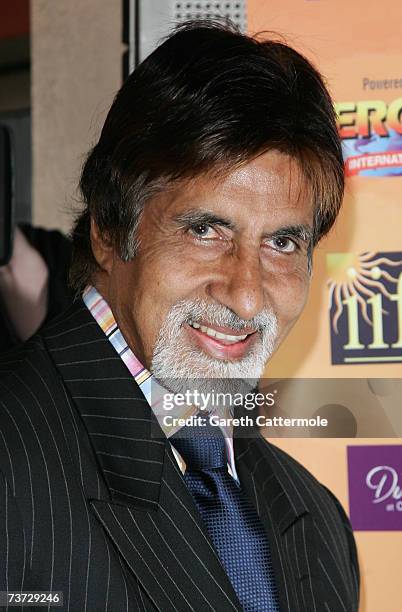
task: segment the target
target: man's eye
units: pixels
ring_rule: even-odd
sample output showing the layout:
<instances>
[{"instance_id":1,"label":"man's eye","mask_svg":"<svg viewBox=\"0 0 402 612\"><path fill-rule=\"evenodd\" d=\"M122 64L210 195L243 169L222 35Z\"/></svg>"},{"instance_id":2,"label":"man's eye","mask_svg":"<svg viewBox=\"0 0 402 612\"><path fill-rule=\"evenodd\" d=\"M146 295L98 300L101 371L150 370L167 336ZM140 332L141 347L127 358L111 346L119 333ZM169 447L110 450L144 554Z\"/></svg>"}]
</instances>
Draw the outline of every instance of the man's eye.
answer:
<instances>
[{"instance_id":1,"label":"man's eye","mask_svg":"<svg viewBox=\"0 0 402 612\"><path fill-rule=\"evenodd\" d=\"M211 238L216 237L216 232L211 225L210 225L206 223L199 223L190 227L190 231L195 237L200 239L204 238L208 239Z\"/></svg>"},{"instance_id":2,"label":"man's eye","mask_svg":"<svg viewBox=\"0 0 402 612\"><path fill-rule=\"evenodd\" d=\"M269 242L274 249L281 252L290 253L296 250L297 246L295 242L289 238L285 237L276 237L269 241Z\"/></svg>"}]
</instances>

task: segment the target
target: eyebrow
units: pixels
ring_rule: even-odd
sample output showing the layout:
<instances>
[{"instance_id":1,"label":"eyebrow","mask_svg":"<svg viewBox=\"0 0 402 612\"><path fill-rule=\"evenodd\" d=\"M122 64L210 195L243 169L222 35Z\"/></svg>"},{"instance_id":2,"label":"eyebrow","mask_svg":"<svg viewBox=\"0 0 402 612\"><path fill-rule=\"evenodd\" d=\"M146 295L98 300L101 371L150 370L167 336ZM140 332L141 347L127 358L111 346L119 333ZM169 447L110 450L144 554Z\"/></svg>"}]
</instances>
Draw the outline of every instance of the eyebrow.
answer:
<instances>
[{"instance_id":1,"label":"eyebrow","mask_svg":"<svg viewBox=\"0 0 402 612\"><path fill-rule=\"evenodd\" d=\"M307 225L303 224L297 224L295 225L283 226L274 231L264 235L264 238L274 238L284 236L291 237L302 241L308 244L312 243L314 235L313 228Z\"/></svg>"},{"instance_id":2,"label":"eyebrow","mask_svg":"<svg viewBox=\"0 0 402 612\"><path fill-rule=\"evenodd\" d=\"M205 224L218 225L233 230L237 229L234 223L228 219L217 215L209 211L197 210L198 209L193 209L177 215L172 219L180 225L187 226L198 224Z\"/></svg>"},{"instance_id":3,"label":"eyebrow","mask_svg":"<svg viewBox=\"0 0 402 612\"><path fill-rule=\"evenodd\" d=\"M176 223L182 226L188 226L202 223L221 226L232 230L236 230L236 226L231 220L206 210L192 209L177 215L173 219ZM312 227L304 224L297 224L295 225L289 225L281 227L274 231L264 234L263 238L274 238L284 236L291 237L302 241L309 245L312 243L314 234Z\"/></svg>"}]
</instances>

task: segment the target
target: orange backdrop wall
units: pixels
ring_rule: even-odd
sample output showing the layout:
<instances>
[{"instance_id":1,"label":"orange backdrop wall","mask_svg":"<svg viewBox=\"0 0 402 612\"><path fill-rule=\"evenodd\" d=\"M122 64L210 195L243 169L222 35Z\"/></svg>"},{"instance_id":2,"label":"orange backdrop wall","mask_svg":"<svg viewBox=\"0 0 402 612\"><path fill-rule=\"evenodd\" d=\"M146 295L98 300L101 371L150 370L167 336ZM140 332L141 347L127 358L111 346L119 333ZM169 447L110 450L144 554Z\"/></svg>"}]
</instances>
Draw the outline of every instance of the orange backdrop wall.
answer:
<instances>
[{"instance_id":1,"label":"orange backdrop wall","mask_svg":"<svg viewBox=\"0 0 402 612\"><path fill-rule=\"evenodd\" d=\"M268 378L317 378L373 380L379 378L402 379L402 298L396 295L402 284L402 249L402 3L398 0L366 1L325 0L248 0L248 29L250 33L265 31L278 33L310 59L325 76L339 113L339 129L351 156L346 161L348 174L345 200L336 228L316 249L310 299L303 315L277 354L269 364L266 374ZM382 438L354 439L281 438L274 441L304 464L339 497L347 510L349 506L347 459L347 445L399 445L402 403L399 391L395 413L387 418L384 397L379 397L378 408L379 419L378 434ZM402 608L402 511L400 531L356 531L362 575L361 612L400 612ZM363 431L368 408L362 395L348 406L355 416L359 432ZM348 339L342 342L333 320L337 317L347 329ZM389 287L393 288L396 297L392 298ZM363 336L371 333L369 341Z\"/></svg>"}]
</instances>

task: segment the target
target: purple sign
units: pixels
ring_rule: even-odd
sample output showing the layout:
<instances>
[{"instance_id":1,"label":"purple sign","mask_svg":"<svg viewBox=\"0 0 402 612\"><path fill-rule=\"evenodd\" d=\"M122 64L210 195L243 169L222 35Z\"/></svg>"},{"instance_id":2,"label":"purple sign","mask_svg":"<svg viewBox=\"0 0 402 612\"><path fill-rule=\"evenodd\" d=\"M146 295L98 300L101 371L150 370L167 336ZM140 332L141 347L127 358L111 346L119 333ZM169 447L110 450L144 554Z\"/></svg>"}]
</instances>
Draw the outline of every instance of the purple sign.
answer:
<instances>
[{"instance_id":1,"label":"purple sign","mask_svg":"<svg viewBox=\"0 0 402 612\"><path fill-rule=\"evenodd\" d=\"M349 497L350 517L353 529L365 531L402 531L402 445L367 445L363 446L351 446L347 448L348 457Z\"/></svg>"}]
</instances>

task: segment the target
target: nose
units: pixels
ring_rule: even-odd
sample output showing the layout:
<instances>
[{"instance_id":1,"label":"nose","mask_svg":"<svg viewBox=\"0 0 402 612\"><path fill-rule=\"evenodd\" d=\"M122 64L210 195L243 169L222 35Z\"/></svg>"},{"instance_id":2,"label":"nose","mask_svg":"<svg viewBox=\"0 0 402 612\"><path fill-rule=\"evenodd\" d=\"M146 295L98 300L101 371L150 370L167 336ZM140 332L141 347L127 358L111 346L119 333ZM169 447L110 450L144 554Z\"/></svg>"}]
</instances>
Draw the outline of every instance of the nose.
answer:
<instances>
[{"instance_id":1,"label":"nose","mask_svg":"<svg viewBox=\"0 0 402 612\"><path fill-rule=\"evenodd\" d=\"M259 255L252 250L240 249L236 253L228 255L220 264L220 269L216 277L209 282L207 289L209 296L214 300L228 307L242 319L249 320L261 312L265 305L264 298L263 271Z\"/></svg>"}]
</instances>

